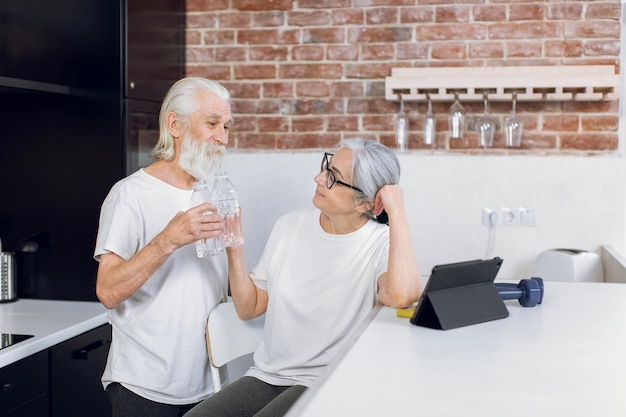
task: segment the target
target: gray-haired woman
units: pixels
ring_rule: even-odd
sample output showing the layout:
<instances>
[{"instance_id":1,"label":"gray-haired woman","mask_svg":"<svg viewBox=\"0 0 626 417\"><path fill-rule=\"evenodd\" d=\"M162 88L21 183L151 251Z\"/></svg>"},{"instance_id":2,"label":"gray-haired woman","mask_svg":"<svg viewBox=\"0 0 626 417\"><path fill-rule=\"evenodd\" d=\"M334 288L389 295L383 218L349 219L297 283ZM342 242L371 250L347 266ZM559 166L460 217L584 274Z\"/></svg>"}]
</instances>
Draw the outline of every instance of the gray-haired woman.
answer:
<instances>
[{"instance_id":1,"label":"gray-haired woman","mask_svg":"<svg viewBox=\"0 0 626 417\"><path fill-rule=\"evenodd\" d=\"M362 139L350 139L342 141L336 154L324 153L320 173L315 176L316 188L312 207L288 213L276 222L258 265L247 273L242 246L228 248L229 280L233 300L240 319L249 319L266 313L263 342L254 355L254 364L243 377L195 407L185 415L189 417L262 416L283 416L305 389L314 383L334 357L346 337L368 314L378 301L393 307L405 307L420 299L423 287L411 240L402 192L398 184L400 173L399 161L390 149L375 141Z\"/></svg>"}]
</instances>

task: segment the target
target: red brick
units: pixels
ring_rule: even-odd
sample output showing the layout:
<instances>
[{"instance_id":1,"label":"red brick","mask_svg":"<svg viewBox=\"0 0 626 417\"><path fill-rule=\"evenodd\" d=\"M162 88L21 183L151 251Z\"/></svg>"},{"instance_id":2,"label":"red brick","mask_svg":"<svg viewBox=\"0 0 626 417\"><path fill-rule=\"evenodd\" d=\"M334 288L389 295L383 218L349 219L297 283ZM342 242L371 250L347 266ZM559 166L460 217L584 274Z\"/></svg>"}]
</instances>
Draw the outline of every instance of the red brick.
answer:
<instances>
[{"instance_id":1,"label":"red brick","mask_svg":"<svg viewBox=\"0 0 626 417\"><path fill-rule=\"evenodd\" d=\"M560 137L560 145L561 149L593 150L599 151L616 150L618 142L617 134L597 133L583 133L581 134L562 134Z\"/></svg>"},{"instance_id":2,"label":"red brick","mask_svg":"<svg viewBox=\"0 0 626 417\"><path fill-rule=\"evenodd\" d=\"M344 29L338 28L325 28L323 29L304 29L302 32L302 39L304 43L317 43L322 44L324 43L329 44L340 43L344 43L346 39L346 35Z\"/></svg>"},{"instance_id":3,"label":"red brick","mask_svg":"<svg viewBox=\"0 0 626 417\"><path fill-rule=\"evenodd\" d=\"M301 26L305 27L311 25L329 25L330 23L331 15L329 11L323 10L325 11L312 11L302 12L298 11L290 12L287 16L287 21L288 25L293 26Z\"/></svg>"},{"instance_id":4,"label":"red brick","mask_svg":"<svg viewBox=\"0 0 626 417\"><path fill-rule=\"evenodd\" d=\"M543 131L568 131L575 132L579 130L579 117L576 115L545 115L543 123Z\"/></svg>"},{"instance_id":5,"label":"red brick","mask_svg":"<svg viewBox=\"0 0 626 417\"><path fill-rule=\"evenodd\" d=\"M365 23L365 13L363 9L347 9L343 10L332 10L332 24L337 25L361 25Z\"/></svg>"},{"instance_id":6,"label":"red brick","mask_svg":"<svg viewBox=\"0 0 626 417\"><path fill-rule=\"evenodd\" d=\"M351 64L347 65L346 70L346 78L357 78L361 79L368 78L377 78L381 79L387 76L391 73L391 68L395 66L394 63L389 62L377 64L373 63L355 64Z\"/></svg>"},{"instance_id":7,"label":"red brick","mask_svg":"<svg viewBox=\"0 0 626 417\"><path fill-rule=\"evenodd\" d=\"M232 126L231 137L236 136L244 132L255 132L257 127L257 117L252 117L235 115L234 119L235 121Z\"/></svg>"},{"instance_id":8,"label":"red brick","mask_svg":"<svg viewBox=\"0 0 626 417\"><path fill-rule=\"evenodd\" d=\"M449 6L442 6L436 8L435 16L435 20L437 23L464 22L469 22L471 14L471 6L455 5Z\"/></svg>"},{"instance_id":9,"label":"red brick","mask_svg":"<svg viewBox=\"0 0 626 417\"><path fill-rule=\"evenodd\" d=\"M269 98L286 97L294 97L294 84L290 82L264 82L263 85L263 97Z\"/></svg>"},{"instance_id":10,"label":"red brick","mask_svg":"<svg viewBox=\"0 0 626 417\"><path fill-rule=\"evenodd\" d=\"M250 46L248 49L250 61L286 61L289 56L289 51L287 47L281 46Z\"/></svg>"},{"instance_id":11,"label":"red brick","mask_svg":"<svg viewBox=\"0 0 626 417\"><path fill-rule=\"evenodd\" d=\"M186 66L186 76L194 76L203 77L211 79L220 81L227 80L231 80L231 71L229 65L209 65L205 64L197 65L193 65L188 63Z\"/></svg>"},{"instance_id":12,"label":"red brick","mask_svg":"<svg viewBox=\"0 0 626 417\"><path fill-rule=\"evenodd\" d=\"M232 0L232 8L242 11L249 11L272 10L292 10L295 0Z\"/></svg>"},{"instance_id":13,"label":"red brick","mask_svg":"<svg viewBox=\"0 0 626 417\"><path fill-rule=\"evenodd\" d=\"M545 5L539 4L530 4L512 4L509 8L509 20L512 21L530 20L541 21L545 13Z\"/></svg>"},{"instance_id":14,"label":"red brick","mask_svg":"<svg viewBox=\"0 0 626 417\"><path fill-rule=\"evenodd\" d=\"M352 28L348 29L348 42L353 43L371 43L394 42L399 42L411 40L411 29L406 27L371 27L369 28Z\"/></svg>"},{"instance_id":15,"label":"red brick","mask_svg":"<svg viewBox=\"0 0 626 417\"><path fill-rule=\"evenodd\" d=\"M468 55L467 51L468 47L465 43L460 43L457 42L453 43L448 43L433 45L432 48L431 55L433 59L466 59Z\"/></svg>"},{"instance_id":16,"label":"red brick","mask_svg":"<svg viewBox=\"0 0 626 417\"><path fill-rule=\"evenodd\" d=\"M543 46L541 41L510 41L506 43L506 56L510 58L527 58L538 57L542 56L543 52Z\"/></svg>"},{"instance_id":17,"label":"red brick","mask_svg":"<svg viewBox=\"0 0 626 417\"><path fill-rule=\"evenodd\" d=\"M416 29L416 34L417 40L430 40L434 41L449 40L478 40L487 38L487 27L475 24L462 24L443 24L418 26Z\"/></svg>"},{"instance_id":18,"label":"red brick","mask_svg":"<svg viewBox=\"0 0 626 417\"><path fill-rule=\"evenodd\" d=\"M242 64L234 66L234 75L235 79L273 79L277 77L277 70L276 66L272 65L246 65Z\"/></svg>"},{"instance_id":19,"label":"red brick","mask_svg":"<svg viewBox=\"0 0 626 417\"><path fill-rule=\"evenodd\" d=\"M215 60L218 62L241 61L245 61L247 56L247 49L242 47L235 47L229 46L227 47L220 47L215 49Z\"/></svg>"},{"instance_id":20,"label":"red brick","mask_svg":"<svg viewBox=\"0 0 626 417\"><path fill-rule=\"evenodd\" d=\"M354 61L358 59L358 46L348 45L327 45L327 59L332 60Z\"/></svg>"},{"instance_id":21,"label":"red brick","mask_svg":"<svg viewBox=\"0 0 626 417\"><path fill-rule=\"evenodd\" d=\"M504 57L504 44L500 42L472 42L469 46L469 58L500 58Z\"/></svg>"},{"instance_id":22,"label":"red brick","mask_svg":"<svg viewBox=\"0 0 626 417\"><path fill-rule=\"evenodd\" d=\"M268 99L260 100L257 99L253 100L243 100L235 98L231 100L231 104L232 110L234 115L243 114L254 114L258 115L265 114L282 114L281 109L281 101Z\"/></svg>"},{"instance_id":23,"label":"red brick","mask_svg":"<svg viewBox=\"0 0 626 417\"><path fill-rule=\"evenodd\" d=\"M397 54L396 58L399 60L408 59L427 59L429 55L429 45L422 42L413 42L409 43L399 43L396 45L397 49Z\"/></svg>"},{"instance_id":24,"label":"red brick","mask_svg":"<svg viewBox=\"0 0 626 417\"><path fill-rule=\"evenodd\" d=\"M620 26L619 22L605 21L575 21L571 22L567 21L564 24L564 38L613 38L618 39L620 35Z\"/></svg>"},{"instance_id":25,"label":"red brick","mask_svg":"<svg viewBox=\"0 0 626 417\"><path fill-rule=\"evenodd\" d=\"M581 40L575 40L563 41L560 40L556 41L545 41L545 56L564 57L577 57L582 56L583 52L583 44Z\"/></svg>"},{"instance_id":26,"label":"red brick","mask_svg":"<svg viewBox=\"0 0 626 417\"><path fill-rule=\"evenodd\" d=\"M589 2L585 16L586 19L608 19L619 20L620 18L622 5L618 1L610 2L601 2Z\"/></svg>"},{"instance_id":27,"label":"red brick","mask_svg":"<svg viewBox=\"0 0 626 417\"><path fill-rule=\"evenodd\" d=\"M323 118L315 117L294 117L292 123L292 132L318 132L323 131L325 122Z\"/></svg>"},{"instance_id":28,"label":"red brick","mask_svg":"<svg viewBox=\"0 0 626 417\"><path fill-rule=\"evenodd\" d=\"M245 133L236 135L236 147L240 149L247 149L251 150L258 149L273 150L277 148L277 144L276 134Z\"/></svg>"},{"instance_id":29,"label":"red brick","mask_svg":"<svg viewBox=\"0 0 626 417\"><path fill-rule=\"evenodd\" d=\"M552 22L540 22L527 23L529 22L517 23L503 23L495 24L489 27L489 38L493 40L498 39L537 39L556 38L562 35L561 27L560 23Z\"/></svg>"},{"instance_id":30,"label":"red brick","mask_svg":"<svg viewBox=\"0 0 626 417\"><path fill-rule=\"evenodd\" d=\"M363 96L364 92L364 87L362 82L358 81L340 81L338 82L333 82L331 85L331 93L333 97L359 97Z\"/></svg>"},{"instance_id":31,"label":"red brick","mask_svg":"<svg viewBox=\"0 0 626 417\"><path fill-rule=\"evenodd\" d=\"M269 11L265 12L260 12L252 14L252 18L251 27L274 27L283 26L285 23L285 12L279 11Z\"/></svg>"},{"instance_id":32,"label":"red brick","mask_svg":"<svg viewBox=\"0 0 626 417\"><path fill-rule=\"evenodd\" d=\"M290 117L278 117L271 116L267 117L257 117L257 128L259 132L276 132L285 131L289 130L290 122Z\"/></svg>"},{"instance_id":33,"label":"red brick","mask_svg":"<svg viewBox=\"0 0 626 417\"><path fill-rule=\"evenodd\" d=\"M299 97L328 97L330 90L328 83L321 81L308 81L304 82L296 82L296 95Z\"/></svg>"},{"instance_id":34,"label":"red brick","mask_svg":"<svg viewBox=\"0 0 626 417\"><path fill-rule=\"evenodd\" d=\"M479 22L488 22L495 21L497 22L506 20L507 10L505 6L499 5L478 5L471 8L472 9L473 20Z\"/></svg>"},{"instance_id":35,"label":"red brick","mask_svg":"<svg viewBox=\"0 0 626 417\"><path fill-rule=\"evenodd\" d=\"M225 45L231 45L235 43L235 32L231 30L223 30L219 31L215 30L209 31L204 31L202 41L203 44L208 45L216 44Z\"/></svg>"},{"instance_id":36,"label":"red brick","mask_svg":"<svg viewBox=\"0 0 626 417\"><path fill-rule=\"evenodd\" d=\"M185 19L186 23L186 28L189 29L200 28L215 27L216 23L216 15L211 13L195 13L193 14L187 14Z\"/></svg>"},{"instance_id":37,"label":"red brick","mask_svg":"<svg viewBox=\"0 0 626 417\"><path fill-rule=\"evenodd\" d=\"M227 83L223 83L224 87L225 87L230 91L231 95L234 99L257 99L261 98L261 86L257 83L250 83L231 82Z\"/></svg>"},{"instance_id":38,"label":"red brick","mask_svg":"<svg viewBox=\"0 0 626 417\"><path fill-rule=\"evenodd\" d=\"M331 116L327 118L328 122L327 130L330 132L335 131L359 131L359 118L356 116Z\"/></svg>"},{"instance_id":39,"label":"red brick","mask_svg":"<svg viewBox=\"0 0 626 417\"><path fill-rule=\"evenodd\" d=\"M427 7L405 7L400 9L400 23L434 23L435 19L435 13L433 8Z\"/></svg>"},{"instance_id":40,"label":"red brick","mask_svg":"<svg viewBox=\"0 0 626 417\"><path fill-rule=\"evenodd\" d=\"M585 41L583 49L584 55L589 56L613 56L618 57L620 53L620 41L617 39L613 40L593 40Z\"/></svg>"},{"instance_id":41,"label":"red brick","mask_svg":"<svg viewBox=\"0 0 626 417\"><path fill-rule=\"evenodd\" d=\"M398 22L398 8L376 8L374 9L366 9L366 24L371 25L393 24Z\"/></svg>"},{"instance_id":42,"label":"red brick","mask_svg":"<svg viewBox=\"0 0 626 417\"><path fill-rule=\"evenodd\" d=\"M274 45L281 44L298 44L300 31L291 29L289 30L264 29L255 30L240 30L238 33L237 39L240 44L249 44L253 45L264 44Z\"/></svg>"},{"instance_id":43,"label":"red brick","mask_svg":"<svg viewBox=\"0 0 626 417\"><path fill-rule=\"evenodd\" d=\"M581 122L582 130L585 131L612 132L617 132L619 124L619 118L615 115L583 115L581 118Z\"/></svg>"},{"instance_id":44,"label":"red brick","mask_svg":"<svg viewBox=\"0 0 626 417\"><path fill-rule=\"evenodd\" d=\"M278 76L282 79L300 79L304 78L319 79L336 79L341 77L343 72L341 65L335 64L319 64L306 63L302 64L281 64Z\"/></svg>"},{"instance_id":45,"label":"red brick","mask_svg":"<svg viewBox=\"0 0 626 417\"><path fill-rule=\"evenodd\" d=\"M218 20L220 30L224 30L221 28L246 28L250 27L252 17L250 13L222 13L217 16L217 22Z\"/></svg>"},{"instance_id":46,"label":"red brick","mask_svg":"<svg viewBox=\"0 0 626 417\"><path fill-rule=\"evenodd\" d=\"M583 4L565 3L563 4L552 4L548 5L547 19L552 20L577 20L581 19L583 11Z\"/></svg>"},{"instance_id":47,"label":"red brick","mask_svg":"<svg viewBox=\"0 0 626 417\"><path fill-rule=\"evenodd\" d=\"M352 6L352 0L298 0L298 5L300 9L305 9L309 8L313 9L318 8L326 9L339 8L348 8Z\"/></svg>"},{"instance_id":48,"label":"red brick","mask_svg":"<svg viewBox=\"0 0 626 417\"><path fill-rule=\"evenodd\" d=\"M324 59L325 50L324 46L318 45L307 45L303 46L293 46L291 57L292 56L293 60L302 61L320 61Z\"/></svg>"},{"instance_id":49,"label":"red brick","mask_svg":"<svg viewBox=\"0 0 626 417\"><path fill-rule=\"evenodd\" d=\"M395 50L394 45L388 44L379 44L375 45L362 45L362 51L361 58L364 60L374 60L378 61L392 59L394 55Z\"/></svg>"},{"instance_id":50,"label":"red brick","mask_svg":"<svg viewBox=\"0 0 626 417\"><path fill-rule=\"evenodd\" d=\"M187 12L208 11L227 10L229 6L229 0L187 0L185 4Z\"/></svg>"}]
</instances>

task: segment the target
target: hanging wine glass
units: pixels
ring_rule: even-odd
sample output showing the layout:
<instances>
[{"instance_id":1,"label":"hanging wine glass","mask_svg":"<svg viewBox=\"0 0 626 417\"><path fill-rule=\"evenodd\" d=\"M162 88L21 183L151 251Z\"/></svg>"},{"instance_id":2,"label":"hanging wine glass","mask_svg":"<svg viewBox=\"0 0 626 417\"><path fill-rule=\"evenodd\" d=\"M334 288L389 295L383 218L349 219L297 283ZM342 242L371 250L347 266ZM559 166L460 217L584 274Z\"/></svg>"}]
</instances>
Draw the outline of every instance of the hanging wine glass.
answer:
<instances>
[{"instance_id":1,"label":"hanging wine glass","mask_svg":"<svg viewBox=\"0 0 626 417\"><path fill-rule=\"evenodd\" d=\"M425 116L423 131L423 141L425 145L433 146L435 142L435 120L432 111L432 104L431 99L429 94L426 94L427 100L427 112Z\"/></svg>"},{"instance_id":2,"label":"hanging wine glass","mask_svg":"<svg viewBox=\"0 0 626 417\"><path fill-rule=\"evenodd\" d=\"M464 137L465 127L465 115L466 111L459 101L458 97L458 93L456 90L454 93L454 102L450 108L449 113L449 128L450 138L455 139L461 139Z\"/></svg>"},{"instance_id":3,"label":"hanging wine glass","mask_svg":"<svg viewBox=\"0 0 626 417\"><path fill-rule=\"evenodd\" d=\"M396 117L395 123L396 135L396 144L400 152L406 152L407 148L408 136L408 118L405 112L404 107L404 102L400 95L400 111Z\"/></svg>"},{"instance_id":4,"label":"hanging wine glass","mask_svg":"<svg viewBox=\"0 0 626 417\"><path fill-rule=\"evenodd\" d=\"M477 118L476 121L475 127L479 134L479 143L481 147L491 147L493 144L493 139L495 131L496 125L495 120L488 116L488 93L484 91L483 95L484 109L483 115Z\"/></svg>"},{"instance_id":5,"label":"hanging wine glass","mask_svg":"<svg viewBox=\"0 0 626 417\"><path fill-rule=\"evenodd\" d=\"M512 101L512 114L505 118L505 123L504 127L505 133L505 141L507 147L520 147L521 145L523 129L523 123L521 119L517 117L516 110L517 92L513 92Z\"/></svg>"}]
</instances>

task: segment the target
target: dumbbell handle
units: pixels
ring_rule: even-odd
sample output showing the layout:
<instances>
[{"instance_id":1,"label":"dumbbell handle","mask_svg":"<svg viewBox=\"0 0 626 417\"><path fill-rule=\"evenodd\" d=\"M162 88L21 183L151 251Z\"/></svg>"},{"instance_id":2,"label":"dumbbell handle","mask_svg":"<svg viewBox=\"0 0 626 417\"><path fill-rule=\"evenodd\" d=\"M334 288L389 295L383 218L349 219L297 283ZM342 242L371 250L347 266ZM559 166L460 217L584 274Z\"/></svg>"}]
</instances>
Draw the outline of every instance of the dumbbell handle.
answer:
<instances>
[{"instance_id":1,"label":"dumbbell handle","mask_svg":"<svg viewBox=\"0 0 626 417\"><path fill-rule=\"evenodd\" d=\"M542 278L534 277L530 279L522 280L517 284L503 283L496 283L496 287L500 295L503 300L509 300L518 299L523 307L533 307L538 304L542 303L544 290Z\"/></svg>"}]
</instances>

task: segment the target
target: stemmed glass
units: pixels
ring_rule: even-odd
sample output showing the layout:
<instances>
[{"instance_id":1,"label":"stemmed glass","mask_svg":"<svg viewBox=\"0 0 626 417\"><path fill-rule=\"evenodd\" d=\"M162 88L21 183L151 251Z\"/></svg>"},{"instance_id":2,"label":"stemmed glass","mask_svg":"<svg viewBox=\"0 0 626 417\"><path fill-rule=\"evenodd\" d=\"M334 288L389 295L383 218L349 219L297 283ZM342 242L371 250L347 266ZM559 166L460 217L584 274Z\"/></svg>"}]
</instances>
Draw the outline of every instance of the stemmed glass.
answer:
<instances>
[{"instance_id":1,"label":"stemmed glass","mask_svg":"<svg viewBox=\"0 0 626 417\"><path fill-rule=\"evenodd\" d=\"M430 146L434 145L435 141L435 121L434 116L432 112L432 104L431 99L429 94L426 94L428 107L424 122L423 133L423 141L425 145L430 145Z\"/></svg>"},{"instance_id":2,"label":"stemmed glass","mask_svg":"<svg viewBox=\"0 0 626 417\"><path fill-rule=\"evenodd\" d=\"M395 123L396 133L396 142L398 149L402 152L406 152L407 148L408 136L408 118L405 112L404 107L404 102L400 95L400 111L396 117Z\"/></svg>"},{"instance_id":3,"label":"stemmed glass","mask_svg":"<svg viewBox=\"0 0 626 417\"><path fill-rule=\"evenodd\" d=\"M485 147L491 147L493 144L493 139L495 131L496 125L495 120L488 116L488 93L484 91L483 95L484 107L484 111L483 115L477 118L476 121L475 127L479 134L480 146Z\"/></svg>"},{"instance_id":4,"label":"stemmed glass","mask_svg":"<svg viewBox=\"0 0 626 417\"><path fill-rule=\"evenodd\" d=\"M523 129L523 121L516 116L516 110L517 92L513 92L512 99L512 114L505 118L505 122L504 126L506 146L509 147L520 147L521 145Z\"/></svg>"},{"instance_id":5,"label":"stemmed glass","mask_svg":"<svg viewBox=\"0 0 626 417\"><path fill-rule=\"evenodd\" d=\"M454 102L450 108L449 113L449 126L450 138L455 139L461 139L464 137L465 127L465 114L466 112L464 108L460 103L458 97L458 93L456 90L454 93Z\"/></svg>"}]
</instances>

